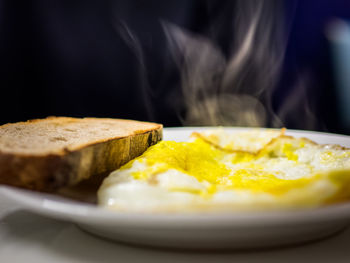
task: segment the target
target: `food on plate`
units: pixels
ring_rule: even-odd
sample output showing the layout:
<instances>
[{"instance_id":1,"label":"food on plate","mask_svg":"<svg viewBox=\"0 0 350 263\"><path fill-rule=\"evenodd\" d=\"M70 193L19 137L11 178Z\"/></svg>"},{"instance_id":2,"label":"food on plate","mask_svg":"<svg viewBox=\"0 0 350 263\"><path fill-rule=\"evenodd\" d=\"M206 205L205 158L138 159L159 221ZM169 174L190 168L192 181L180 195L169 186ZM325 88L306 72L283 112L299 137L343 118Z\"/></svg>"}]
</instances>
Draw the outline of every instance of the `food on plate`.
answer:
<instances>
[{"instance_id":1,"label":"food on plate","mask_svg":"<svg viewBox=\"0 0 350 263\"><path fill-rule=\"evenodd\" d=\"M4 184L41 191L54 191L66 186L74 185L83 180L99 174L109 173L127 162L143 153L147 148L162 139L162 125L153 123L119 119L99 118L84 118L50 117L48 118L8 124L0 126L0 184Z\"/></svg>"},{"instance_id":2,"label":"food on plate","mask_svg":"<svg viewBox=\"0 0 350 263\"><path fill-rule=\"evenodd\" d=\"M335 145L321 145L305 138L296 138L286 135L286 130L255 129L241 132L229 133L221 129L192 134L192 140L185 142L163 141L149 148L144 154L129 162L105 178L98 192L98 202L101 206L120 211L149 212L210 211L286 209L318 207L323 205L340 202L350 199L350 149Z\"/></svg>"}]
</instances>

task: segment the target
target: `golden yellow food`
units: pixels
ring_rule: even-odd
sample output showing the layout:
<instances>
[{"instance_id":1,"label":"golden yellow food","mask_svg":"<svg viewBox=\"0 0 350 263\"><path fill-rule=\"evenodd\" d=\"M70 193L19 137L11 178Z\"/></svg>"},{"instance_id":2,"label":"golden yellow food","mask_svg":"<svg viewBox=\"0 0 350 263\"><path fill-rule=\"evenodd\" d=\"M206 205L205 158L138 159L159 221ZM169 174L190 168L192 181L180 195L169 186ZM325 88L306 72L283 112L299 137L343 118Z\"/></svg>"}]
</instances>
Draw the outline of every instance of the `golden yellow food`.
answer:
<instances>
[{"instance_id":1,"label":"golden yellow food","mask_svg":"<svg viewBox=\"0 0 350 263\"><path fill-rule=\"evenodd\" d=\"M211 211L285 209L315 207L331 203L339 202L350 199L350 150L336 145L320 145L304 138L296 138L285 135L285 129L279 131L273 130L252 130L245 132L228 134L223 130L217 130L200 133L193 133L191 142L183 142L163 141L151 147L141 156L128 163L105 179L98 193L99 205L121 211L156 212L198 211Z\"/></svg>"}]
</instances>

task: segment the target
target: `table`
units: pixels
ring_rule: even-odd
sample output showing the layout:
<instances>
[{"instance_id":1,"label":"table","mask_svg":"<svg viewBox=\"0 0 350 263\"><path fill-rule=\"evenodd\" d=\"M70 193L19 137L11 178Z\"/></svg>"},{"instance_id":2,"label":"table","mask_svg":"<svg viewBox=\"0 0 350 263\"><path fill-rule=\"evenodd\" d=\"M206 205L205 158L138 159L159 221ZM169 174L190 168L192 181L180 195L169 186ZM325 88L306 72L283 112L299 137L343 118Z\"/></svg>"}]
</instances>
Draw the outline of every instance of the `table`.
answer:
<instances>
[{"instance_id":1,"label":"table","mask_svg":"<svg viewBox=\"0 0 350 263\"><path fill-rule=\"evenodd\" d=\"M84 232L75 225L71 223L43 217L20 209L17 205L6 200L0 200L0 262L22 262L31 263L82 262L86 263L93 262L146 262L158 263L187 262L199 263L216 262L268 262L272 263L277 262L350 262L350 227L330 238L316 242L292 247L252 251L231 251L217 252L195 251L179 251L142 247L138 247L112 242L96 237Z\"/></svg>"}]
</instances>

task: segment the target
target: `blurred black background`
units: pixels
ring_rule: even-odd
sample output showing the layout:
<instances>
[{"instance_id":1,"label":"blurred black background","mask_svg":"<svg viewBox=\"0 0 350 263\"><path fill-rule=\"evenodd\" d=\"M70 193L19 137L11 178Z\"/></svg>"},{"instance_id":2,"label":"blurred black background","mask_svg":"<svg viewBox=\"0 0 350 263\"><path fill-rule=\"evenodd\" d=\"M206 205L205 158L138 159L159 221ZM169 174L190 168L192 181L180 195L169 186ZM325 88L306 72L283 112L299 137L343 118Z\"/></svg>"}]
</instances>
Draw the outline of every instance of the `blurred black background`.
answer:
<instances>
[{"instance_id":1,"label":"blurred black background","mask_svg":"<svg viewBox=\"0 0 350 263\"><path fill-rule=\"evenodd\" d=\"M0 0L0 57L1 73L0 84L1 92L0 115L0 124L55 115L83 117L87 116L125 118L160 122L167 126L182 126L181 117L185 112L178 70L169 52L160 20L165 20L194 32L206 35L218 44L226 55L232 36L227 35L233 19L231 10L235 8L236 1L201 1L191 0L163 1L159 0L139 1L50 1L42 0L24 1ZM301 96L293 92L295 78L302 72L306 77L307 89L302 93L315 121L314 129L342 133L350 133L339 120L335 92L334 70L329 43L325 35L325 27L330 20L335 18L350 19L350 2L346 0L315 0L303 1L291 0L284 3L285 18L289 25L288 43L281 76L277 89L273 96L273 108L277 111L294 96ZM125 25L139 38L143 56L142 62L118 32L118 27ZM303 128L308 127L297 104L284 120L284 125L289 128ZM219 17L223 21L215 36L208 34L211 22Z\"/></svg>"}]
</instances>

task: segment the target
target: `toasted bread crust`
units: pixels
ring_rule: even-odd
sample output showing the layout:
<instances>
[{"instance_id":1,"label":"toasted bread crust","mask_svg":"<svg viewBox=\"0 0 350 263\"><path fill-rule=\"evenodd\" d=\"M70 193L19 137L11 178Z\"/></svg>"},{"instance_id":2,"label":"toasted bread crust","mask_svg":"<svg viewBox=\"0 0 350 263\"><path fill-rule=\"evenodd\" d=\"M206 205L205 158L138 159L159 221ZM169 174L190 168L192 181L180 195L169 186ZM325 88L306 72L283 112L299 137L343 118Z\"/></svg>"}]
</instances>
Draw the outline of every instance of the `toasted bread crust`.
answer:
<instances>
[{"instance_id":1,"label":"toasted bread crust","mask_svg":"<svg viewBox=\"0 0 350 263\"><path fill-rule=\"evenodd\" d=\"M124 136L115 137L88 144L81 145L72 149L66 148L56 152L43 155L38 155L22 154L0 151L0 184L5 184L40 191L51 192L59 189L59 188L73 185L83 180L95 175L106 174L118 168L125 163L141 154L150 146L158 142L162 137L162 125L157 124L145 123L145 129L132 131ZM31 120L30 123L40 122L42 120ZM76 120L74 118L69 119Z\"/></svg>"}]
</instances>

